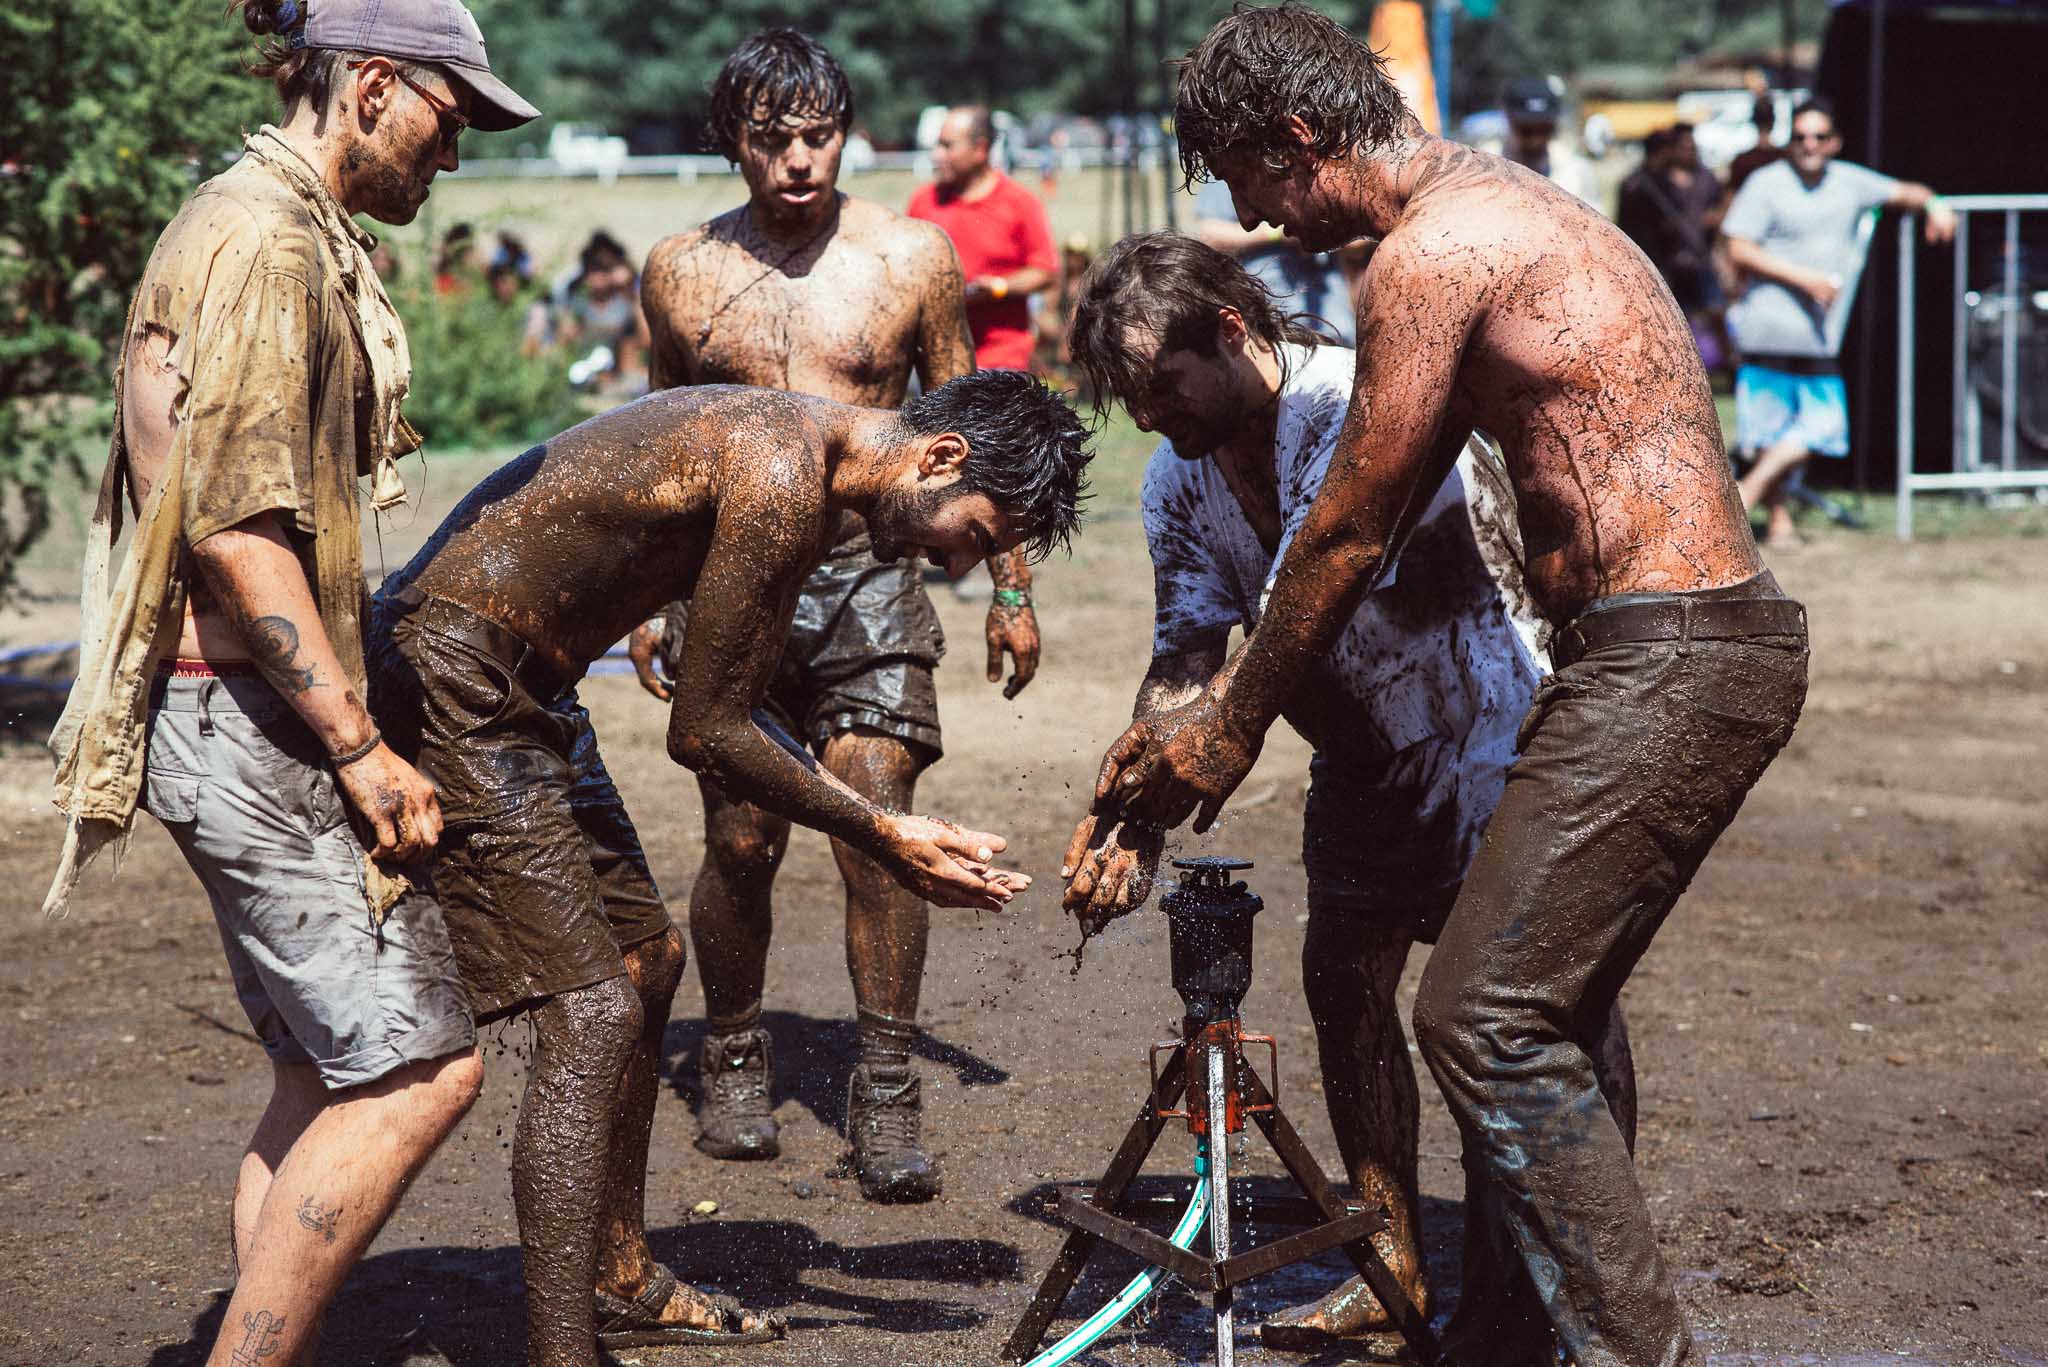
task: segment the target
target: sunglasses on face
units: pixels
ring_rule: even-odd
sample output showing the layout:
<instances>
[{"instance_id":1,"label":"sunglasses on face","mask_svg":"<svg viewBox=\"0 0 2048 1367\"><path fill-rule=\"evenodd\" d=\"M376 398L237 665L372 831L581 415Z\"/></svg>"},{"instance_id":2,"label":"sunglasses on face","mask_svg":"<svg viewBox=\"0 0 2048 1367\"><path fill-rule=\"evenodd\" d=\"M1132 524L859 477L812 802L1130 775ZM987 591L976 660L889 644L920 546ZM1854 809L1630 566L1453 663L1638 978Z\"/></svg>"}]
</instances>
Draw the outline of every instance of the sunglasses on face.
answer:
<instances>
[{"instance_id":1,"label":"sunglasses on face","mask_svg":"<svg viewBox=\"0 0 2048 1367\"><path fill-rule=\"evenodd\" d=\"M1791 143L1821 145L1835 141L1837 135L1831 131L1826 133L1817 134L1811 133L1793 133L1790 138Z\"/></svg>"},{"instance_id":2,"label":"sunglasses on face","mask_svg":"<svg viewBox=\"0 0 2048 1367\"><path fill-rule=\"evenodd\" d=\"M424 102L435 113L439 127L440 149L444 152L454 151L459 138L472 122L456 106L441 99L394 67L393 75ZM348 70L357 70L366 64L366 60L351 60L345 64Z\"/></svg>"}]
</instances>

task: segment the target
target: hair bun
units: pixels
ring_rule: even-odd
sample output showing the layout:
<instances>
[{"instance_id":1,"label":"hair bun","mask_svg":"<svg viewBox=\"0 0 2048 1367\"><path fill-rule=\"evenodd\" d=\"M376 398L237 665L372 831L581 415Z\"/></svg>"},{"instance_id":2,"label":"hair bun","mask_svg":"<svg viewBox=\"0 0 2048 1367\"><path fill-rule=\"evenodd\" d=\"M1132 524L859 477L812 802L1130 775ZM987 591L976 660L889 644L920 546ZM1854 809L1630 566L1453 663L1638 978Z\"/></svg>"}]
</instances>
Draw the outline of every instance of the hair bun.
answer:
<instances>
[{"instance_id":1,"label":"hair bun","mask_svg":"<svg viewBox=\"0 0 2048 1367\"><path fill-rule=\"evenodd\" d=\"M252 33L260 35L282 34L302 23L303 12L297 0L237 0L245 25Z\"/></svg>"}]
</instances>

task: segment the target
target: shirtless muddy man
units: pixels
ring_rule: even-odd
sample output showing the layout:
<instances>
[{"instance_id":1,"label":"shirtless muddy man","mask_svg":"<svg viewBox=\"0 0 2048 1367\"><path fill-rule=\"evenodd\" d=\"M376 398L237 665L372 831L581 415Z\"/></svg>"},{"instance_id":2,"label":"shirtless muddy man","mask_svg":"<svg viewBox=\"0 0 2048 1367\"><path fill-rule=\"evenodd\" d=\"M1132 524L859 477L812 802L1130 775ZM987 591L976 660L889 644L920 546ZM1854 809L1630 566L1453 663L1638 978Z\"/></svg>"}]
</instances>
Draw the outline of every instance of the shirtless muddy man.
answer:
<instances>
[{"instance_id":1,"label":"shirtless muddy man","mask_svg":"<svg viewBox=\"0 0 2048 1367\"><path fill-rule=\"evenodd\" d=\"M1465 1290L1444 1342L1451 1363L1550 1364L1558 1342L1578 1364L1670 1367L1690 1357L1691 1337L1657 1246L1623 1136L1579 1039L1605 1015L1668 912L1793 728L1805 696L1805 618L1762 567L1731 477L1706 377L1675 301L1643 254L1595 211L1530 171L1425 133L1370 50L1319 13L1293 4L1236 10L1182 64L1175 119L1187 173L1226 181L1245 228L1269 222L1313 251L1379 239L1357 291L1359 326L1353 397L1321 490L1282 559L1256 630L1193 702L1134 724L1104 757L1097 811L1205 829L1254 763L1264 735L1401 549L1474 428L1500 443L1519 510L1529 589L1557 629L1553 665L1521 725L1517 758L1422 979L1414 1015L1416 1041L1461 1127L1468 1181Z\"/></svg>"},{"instance_id":2,"label":"shirtless muddy man","mask_svg":"<svg viewBox=\"0 0 2048 1367\"><path fill-rule=\"evenodd\" d=\"M652 385L750 384L887 409L902 404L913 370L927 390L975 369L958 260L941 230L836 190L839 161L855 107L846 74L821 44L789 28L768 28L738 45L713 82L709 123L750 190L746 205L657 244L644 272L643 303L653 338ZM934 671L944 647L940 625L915 568L877 557L859 516L841 513L799 598L789 640L766 697L771 716L865 799L897 810L911 807L918 774L941 753ZM772 1106L772 1042L760 1019L773 918L772 889L791 823L701 777L707 849L690 901L690 929L709 1019L701 1059L700 1150L722 1159L774 1159L780 1147ZM847 1133L861 1190L871 1200L920 1201L938 1194L941 1176L922 1144L920 1083L911 1060L928 935L928 909L856 845L833 843L846 891L846 952L859 1022L862 1055L848 1084ZM1039 647L1024 558L982 549L997 586L986 627L989 681L999 680L1005 651L1016 661L1005 696L1014 696L1036 673ZM636 634L632 650L648 691L667 696L653 661L685 641L687 614L680 603Z\"/></svg>"},{"instance_id":3,"label":"shirtless muddy man","mask_svg":"<svg viewBox=\"0 0 2048 1367\"><path fill-rule=\"evenodd\" d=\"M833 776L761 712L802 587L846 512L863 517L878 560L923 556L957 575L992 553L1060 545L1077 525L1086 431L1068 405L1028 375L995 372L966 376L926 393L898 412L732 385L660 392L591 420L513 460L466 496L418 555L378 592L369 635L372 705L392 746L435 780L445 823L432 872L478 1022L531 1013L537 1042L513 1146L513 1180L528 1296L530 1362L595 1367L595 1348L759 1341L780 1331L776 1323L688 1289L652 1260L644 1230L645 1173L661 1042L685 953L572 687L590 663L666 601L687 599L691 621L678 658L667 746L672 756L738 800L822 831L863 855L918 897L950 906L999 908L1030 881L992 866L1003 840L870 802Z\"/></svg>"}]
</instances>

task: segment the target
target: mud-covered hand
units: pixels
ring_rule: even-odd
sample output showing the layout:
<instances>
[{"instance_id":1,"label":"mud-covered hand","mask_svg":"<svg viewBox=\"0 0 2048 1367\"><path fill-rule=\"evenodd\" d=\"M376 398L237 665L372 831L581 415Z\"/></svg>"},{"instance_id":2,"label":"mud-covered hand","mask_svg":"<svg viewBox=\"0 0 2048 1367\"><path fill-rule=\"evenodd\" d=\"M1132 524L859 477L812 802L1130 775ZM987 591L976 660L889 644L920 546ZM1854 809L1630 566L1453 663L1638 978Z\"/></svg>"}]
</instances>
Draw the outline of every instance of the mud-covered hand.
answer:
<instances>
[{"instance_id":1,"label":"mud-covered hand","mask_svg":"<svg viewBox=\"0 0 2048 1367\"><path fill-rule=\"evenodd\" d=\"M641 686L658 700L666 702L672 697L672 686L665 676L661 649L666 623L665 617L657 616L647 620L634 629L628 640L628 654Z\"/></svg>"},{"instance_id":2,"label":"mud-covered hand","mask_svg":"<svg viewBox=\"0 0 2048 1367\"><path fill-rule=\"evenodd\" d=\"M336 772L343 795L360 817L375 842L371 852L378 859L403 864L415 862L432 852L442 831L442 817L433 783L381 742L365 756L339 767Z\"/></svg>"},{"instance_id":3,"label":"mud-covered hand","mask_svg":"<svg viewBox=\"0 0 2048 1367\"><path fill-rule=\"evenodd\" d=\"M985 630L987 649L987 678L990 683L998 682L1003 677L1003 658L1006 651L1013 658L1014 670L1003 691L1006 699L1014 698L1031 682L1038 668L1041 644L1033 609L1030 604L1012 605L998 601L992 604L987 615Z\"/></svg>"},{"instance_id":4,"label":"mud-covered hand","mask_svg":"<svg viewBox=\"0 0 2048 1367\"><path fill-rule=\"evenodd\" d=\"M1075 915L1086 935L1100 931L1107 923L1142 906L1150 894L1164 843L1164 832L1157 826L1135 821L1113 822L1090 815L1077 829L1062 862L1061 876L1069 880L1063 899L1064 909Z\"/></svg>"},{"instance_id":5,"label":"mud-covered hand","mask_svg":"<svg viewBox=\"0 0 2048 1367\"><path fill-rule=\"evenodd\" d=\"M1006 840L994 834L967 830L942 819L911 815L891 816L891 827L884 858L894 878L926 900L941 906L996 910L1030 886L1032 880L1022 873L994 868L991 861L1006 848Z\"/></svg>"},{"instance_id":6,"label":"mud-covered hand","mask_svg":"<svg viewBox=\"0 0 2048 1367\"><path fill-rule=\"evenodd\" d=\"M1119 812L1171 830L1195 815L1194 831L1207 832L1226 801L1254 766L1263 744L1263 732L1246 735L1233 726L1214 688L1180 708L1134 723L1105 753L1095 790L1095 813Z\"/></svg>"}]
</instances>

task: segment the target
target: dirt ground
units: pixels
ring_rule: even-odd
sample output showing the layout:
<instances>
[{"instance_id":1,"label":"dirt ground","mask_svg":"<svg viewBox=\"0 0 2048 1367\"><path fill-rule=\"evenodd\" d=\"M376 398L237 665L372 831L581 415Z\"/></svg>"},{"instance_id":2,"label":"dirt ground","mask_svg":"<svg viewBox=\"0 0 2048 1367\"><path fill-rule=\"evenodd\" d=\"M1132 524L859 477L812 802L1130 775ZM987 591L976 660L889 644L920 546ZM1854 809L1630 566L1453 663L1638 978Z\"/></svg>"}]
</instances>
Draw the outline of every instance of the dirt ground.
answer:
<instances>
[{"instance_id":1,"label":"dirt ground","mask_svg":"<svg viewBox=\"0 0 2048 1367\"><path fill-rule=\"evenodd\" d=\"M2048 1363L2048 726L2048 540L1997 535L1904 547L1875 534L1826 534L1776 570L1813 609L1814 683L1805 719L1626 991L1643 1091L1640 1175L1705 1355L1714 1363ZM790 1314L790 1342L755 1351L635 1353L634 1360L844 1364L990 1364L1061 1237L1042 1207L1052 1184L1098 1174L1144 1090L1145 1049L1176 1017L1157 910L1123 921L1075 974L1055 893L1057 857L1100 749L1117 731L1145 656L1150 596L1140 535L1120 490L1074 556L1041 574L1045 671L1013 704L980 679L979 605L937 593L954 652L941 675L948 753L919 791L922 808L1003 831L1039 886L1007 915L938 914L925 993L927 1127L948 1175L945 1197L926 1208L872 1208L837 1174L844 1081L854 1045L837 882L823 840L800 833L785 870L769 997L785 1154L773 1165L721 1165L690 1147L702 999L692 971L671 1026L649 1187L656 1250L681 1273ZM42 799L44 712L29 706L0 743L0 1230L0 1362L197 1364L218 1327L229 1276L226 1202L239 1147L264 1098L268 1072L244 1029L199 886L148 821L117 881L96 870L64 924L36 916L60 832ZM505 1164L526 1036L517 1026L492 1039L486 1095L387 1227L333 1309L322 1362L494 1367L519 1360L521 1280ZM1304 747L1278 732L1219 833L1185 847L1252 857L1265 903L1247 1022L1281 1038L1281 1094L1318 1153L1335 1166L1298 979ZM678 918L702 846L694 786L662 754L662 713L626 678L599 677L583 693ZM1421 1179L1440 1310L1453 1301L1461 1195L1455 1136L1425 1075ZM1206 1315L1193 1295L1172 1285L1084 1362L1138 1366L1207 1360ZM1335 1281L1340 1265L1330 1260L1252 1286L1248 1319ZM1130 1262L1105 1253L1069 1305L1084 1314L1129 1276ZM5 627L9 642L54 638L69 611L57 596ZM1185 1174L1192 1141L1170 1130L1148 1171ZM1269 1180L1280 1169L1254 1144L1244 1168ZM1242 1361L1285 1362L1245 1336Z\"/></svg>"}]
</instances>

